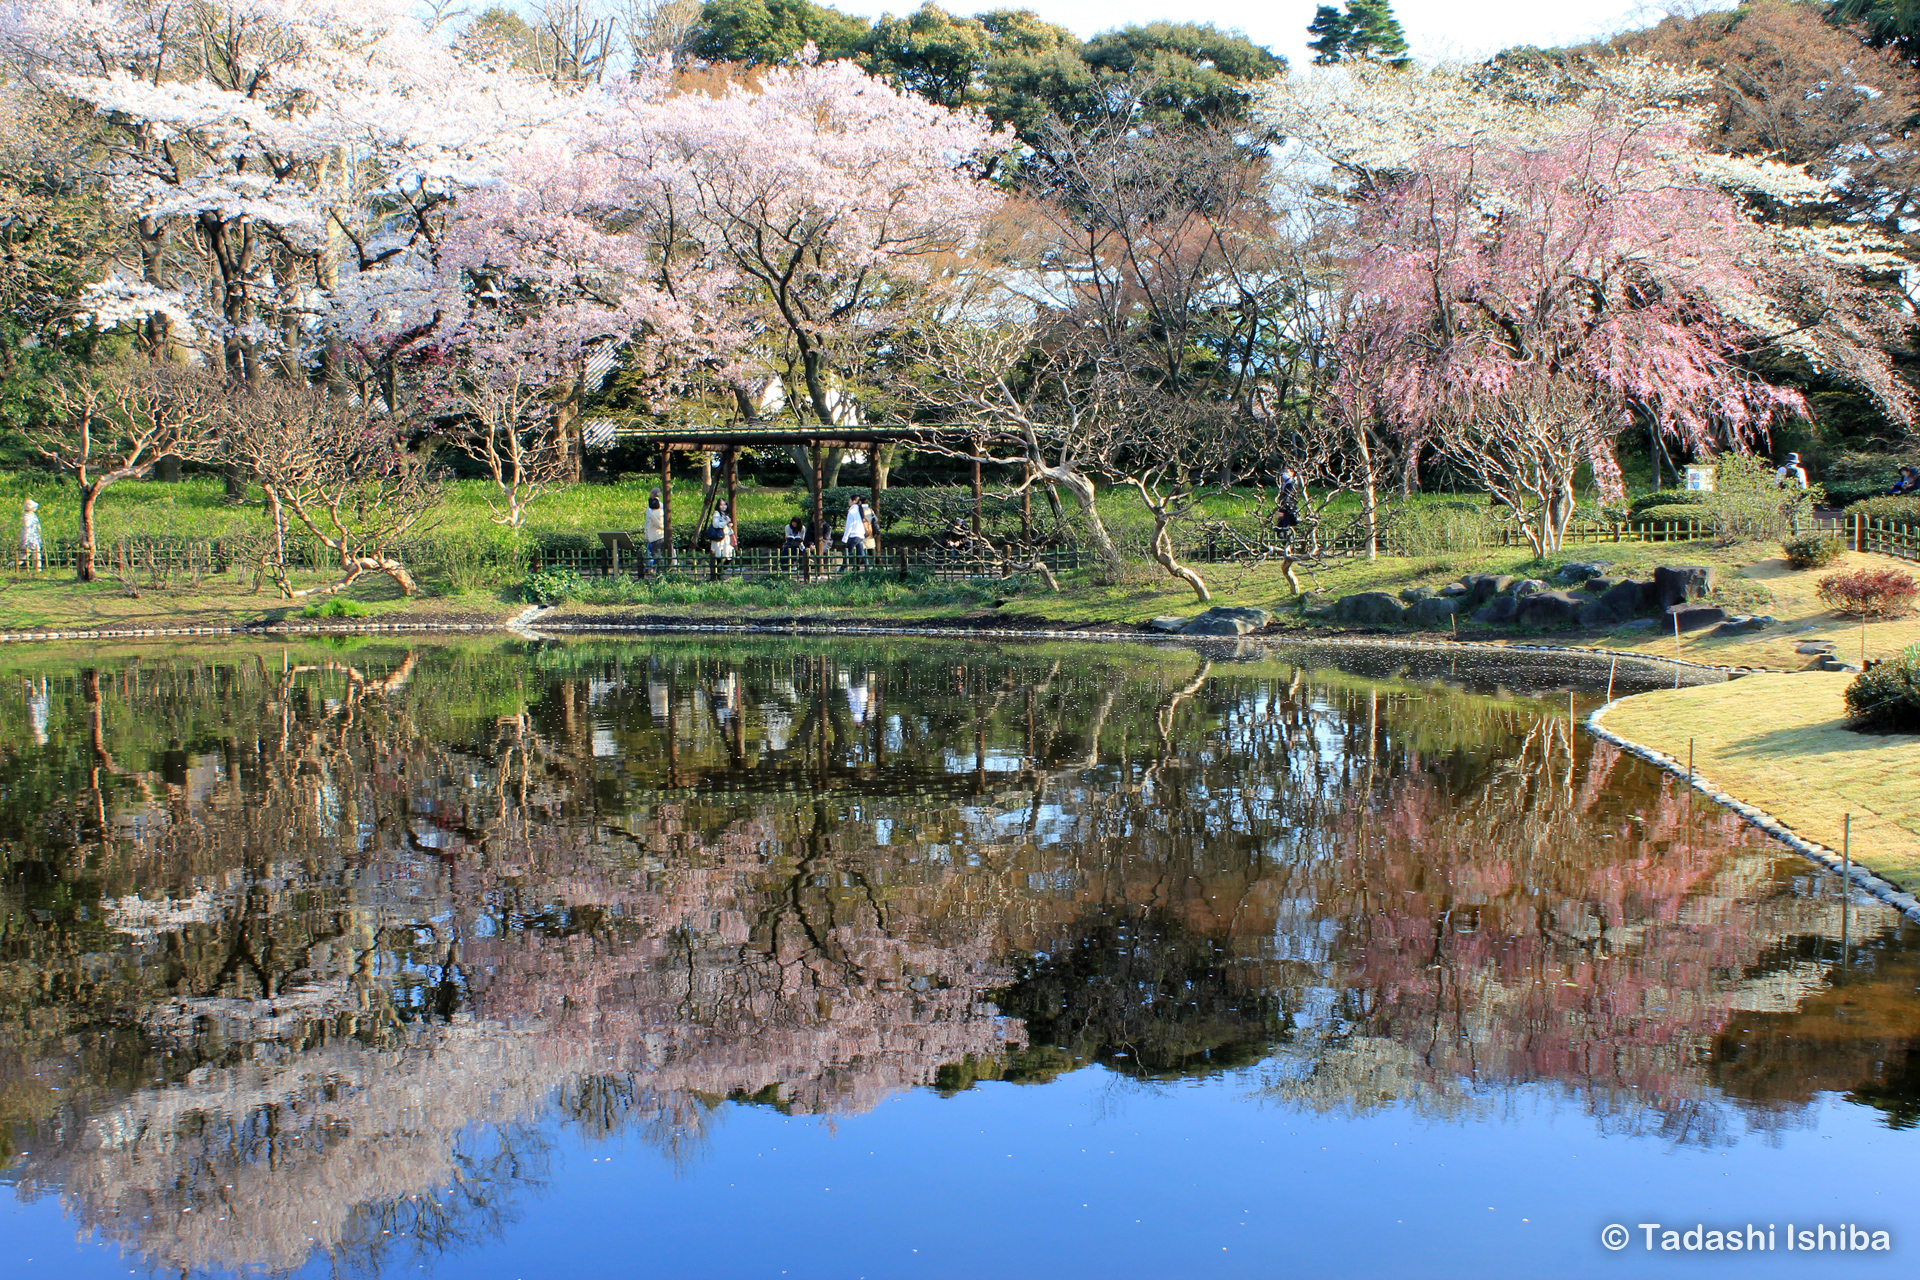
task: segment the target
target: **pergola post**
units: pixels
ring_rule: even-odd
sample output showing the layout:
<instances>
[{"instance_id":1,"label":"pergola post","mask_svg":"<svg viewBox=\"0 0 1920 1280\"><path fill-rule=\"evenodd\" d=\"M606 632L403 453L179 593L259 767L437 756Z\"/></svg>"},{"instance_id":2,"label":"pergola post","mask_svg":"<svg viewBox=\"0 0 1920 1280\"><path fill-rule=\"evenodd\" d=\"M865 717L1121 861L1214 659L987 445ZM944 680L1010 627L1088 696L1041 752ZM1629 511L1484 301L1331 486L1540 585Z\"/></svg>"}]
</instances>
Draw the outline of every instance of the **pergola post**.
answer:
<instances>
[{"instance_id":1,"label":"pergola post","mask_svg":"<svg viewBox=\"0 0 1920 1280\"><path fill-rule=\"evenodd\" d=\"M983 531L982 510L982 465L977 452L979 446L977 441L975 445L976 453L972 461L971 476L972 518L972 531L976 540L981 539Z\"/></svg>"},{"instance_id":2,"label":"pergola post","mask_svg":"<svg viewBox=\"0 0 1920 1280\"><path fill-rule=\"evenodd\" d=\"M877 557L881 549L880 539L879 512L880 488L879 484L878 445L869 445L870 475L869 505L872 515L871 534L875 541L871 554Z\"/></svg>"},{"instance_id":3,"label":"pergola post","mask_svg":"<svg viewBox=\"0 0 1920 1280\"><path fill-rule=\"evenodd\" d=\"M824 552L827 542L823 491L824 481L824 447L818 443L813 443L810 454L811 466L810 485L811 489L813 536L815 545Z\"/></svg>"},{"instance_id":4,"label":"pergola post","mask_svg":"<svg viewBox=\"0 0 1920 1280\"><path fill-rule=\"evenodd\" d=\"M738 538L737 486L737 460L738 450L736 446L729 446L725 451L724 458L727 510L728 516L734 523L736 543Z\"/></svg>"},{"instance_id":5,"label":"pergola post","mask_svg":"<svg viewBox=\"0 0 1920 1280\"><path fill-rule=\"evenodd\" d=\"M663 537L665 546L663 570L672 568L674 561L674 548L672 506L672 442L665 442L662 446L659 466L663 524Z\"/></svg>"}]
</instances>

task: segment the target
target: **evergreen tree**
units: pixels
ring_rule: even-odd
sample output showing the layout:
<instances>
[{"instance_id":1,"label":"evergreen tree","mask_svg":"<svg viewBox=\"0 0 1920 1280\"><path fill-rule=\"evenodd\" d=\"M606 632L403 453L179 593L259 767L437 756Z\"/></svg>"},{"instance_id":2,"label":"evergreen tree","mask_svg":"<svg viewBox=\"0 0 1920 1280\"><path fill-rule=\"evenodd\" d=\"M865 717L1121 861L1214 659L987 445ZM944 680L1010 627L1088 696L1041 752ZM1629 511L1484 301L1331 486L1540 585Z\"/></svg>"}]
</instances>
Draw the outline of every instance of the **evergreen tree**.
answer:
<instances>
[{"instance_id":1,"label":"evergreen tree","mask_svg":"<svg viewBox=\"0 0 1920 1280\"><path fill-rule=\"evenodd\" d=\"M1307 31L1316 38L1308 43L1317 65L1330 65L1353 59L1365 59L1383 62L1396 67L1405 67L1411 62L1403 30L1392 12L1390 0L1349 0L1344 11L1329 5L1319 6Z\"/></svg>"},{"instance_id":2,"label":"evergreen tree","mask_svg":"<svg viewBox=\"0 0 1920 1280\"><path fill-rule=\"evenodd\" d=\"M1315 38L1307 44L1314 53L1314 64L1319 65L1331 65L1342 61L1345 56L1347 43L1353 34L1353 24L1350 18L1336 6L1322 5L1317 8L1315 16L1308 28L1308 33Z\"/></svg>"},{"instance_id":3,"label":"evergreen tree","mask_svg":"<svg viewBox=\"0 0 1920 1280\"><path fill-rule=\"evenodd\" d=\"M1396 67L1406 67L1411 61L1404 33L1392 11L1390 0L1350 0L1348 11L1353 24L1353 32L1348 45L1349 55L1384 62Z\"/></svg>"}]
</instances>

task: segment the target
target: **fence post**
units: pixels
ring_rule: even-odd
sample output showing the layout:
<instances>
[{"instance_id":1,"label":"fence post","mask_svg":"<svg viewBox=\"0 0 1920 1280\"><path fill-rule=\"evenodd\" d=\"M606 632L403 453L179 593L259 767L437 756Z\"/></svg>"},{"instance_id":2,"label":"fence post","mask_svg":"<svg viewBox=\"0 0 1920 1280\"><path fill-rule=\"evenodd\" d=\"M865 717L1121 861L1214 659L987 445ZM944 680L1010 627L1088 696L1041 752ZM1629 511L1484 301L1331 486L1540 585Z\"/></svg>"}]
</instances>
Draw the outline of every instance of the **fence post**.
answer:
<instances>
[{"instance_id":1,"label":"fence post","mask_svg":"<svg viewBox=\"0 0 1920 1280\"><path fill-rule=\"evenodd\" d=\"M898 556L898 569L900 580L904 583L908 578L908 561L906 548L902 546L897 548Z\"/></svg>"}]
</instances>

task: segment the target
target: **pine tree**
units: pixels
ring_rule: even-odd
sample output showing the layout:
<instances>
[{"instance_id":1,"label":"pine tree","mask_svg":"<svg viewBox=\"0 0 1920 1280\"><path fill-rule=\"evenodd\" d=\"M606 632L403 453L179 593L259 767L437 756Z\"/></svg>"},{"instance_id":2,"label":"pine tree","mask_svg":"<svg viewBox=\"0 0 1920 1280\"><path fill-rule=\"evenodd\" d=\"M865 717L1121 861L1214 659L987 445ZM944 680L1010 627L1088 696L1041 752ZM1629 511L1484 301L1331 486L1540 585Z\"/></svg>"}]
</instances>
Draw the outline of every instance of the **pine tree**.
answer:
<instances>
[{"instance_id":1,"label":"pine tree","mask_svg":"<svg viewBox=\"0 0 1920 1280\"><path fill-rule=\"evenodd\" d=\"M1353 59L1365 59L1383 62L1398 68L1407 66L1411 62L1403 30L1392 12L1390 0L1348 0L1345 11L1330 5L1319 6L1307 30L1315 39L1309 42L1316 65L1330 65Z\"/></svg>"},{"instance_id":2,"label":"pine tree","mask_svg":"<svg viewBox=\"0 0 1920 1280\"><path fill-rule=\"evenodd\" d=\"M1317 37L1307 45L1315 54L1314 61L1315 65L1331 65L1343 60L1348 42L1353 36L1353 24L1350 18L1336 6L1322 5L1317 8L1315 16L1308 28L1309 35Z\"/></svg>"},{"instance_id":3,"label":"pine tree","mask_svg":"<svg viewBox=\"0 0 1920 1280\"><path fill-rule=\"evenodd\" d=\"M1390 0L1349 0L1348 11L1353 33L1348 42L1347 51L1350 56L1380 61L1396 67L1405 67L1411 62L1404 33L1392 11Z\"/></svg>"}]
</instances>

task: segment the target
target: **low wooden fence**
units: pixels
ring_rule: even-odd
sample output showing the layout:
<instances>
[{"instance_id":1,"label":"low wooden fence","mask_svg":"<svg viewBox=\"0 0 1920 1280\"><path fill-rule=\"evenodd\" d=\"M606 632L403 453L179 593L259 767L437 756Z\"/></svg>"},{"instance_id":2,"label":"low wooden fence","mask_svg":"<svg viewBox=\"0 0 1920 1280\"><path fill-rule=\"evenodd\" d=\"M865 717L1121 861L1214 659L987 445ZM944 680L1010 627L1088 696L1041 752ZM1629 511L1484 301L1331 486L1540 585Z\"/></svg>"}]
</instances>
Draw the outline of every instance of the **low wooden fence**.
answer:
<instances>
[{"instance_id":1,"label":"low wooden fence","mask_svg":"<svg viewBox=\"0 0 1920 1280\"><path fill-rule=\"evenodd\" d=\"M1031 557L1017 553L1010 559L996 552L901 547L863 555L849 555L839 550L789 552L778 548L743 547L730 559L716 560L705 551L677 548L668 567L638 551L619 551L618 562L607 548L563 547L539 548L533 554L533 569L565 568L587 577L618 575L640 577L665 569L689 576L785 576L806 580L832 578L851 573L878 571L945 580L1005 577L1036 558L1056 574L1078 569L1091 560L1074 548L1048 550Z\"/></svg>"},{"instance_id":2,"label":"low wooden fence","mask_svg":"<svg viewBox=\"0 0 1920 1280\"><path fill-rule=\"evenodd\" d=\"M723 574L830 578L853 572L880 570L950 580L1003 577L1028 557L1015 551L1011 563L1001 548L947 550L905 545L865 556L849 556L836 548L804 557L775 548L746 546L718 566ZM173 539L148 537L102 542L95 555L101 575L138 576L212 574L255 565L264 550L259 539ZM1805 526L1841 537L1851 549L1920 563L1920 526L1862 514L1847 514L1808 522ZM658 569L637 551L612 552L604 546L534 544L527 552L529 569L570 568L584 576L641 575ZM1650 523L1576 523L1567 530L1565 546L1610 543L1677 543L1715 537L1715 531L1707 521L1669 521ZM1197 564L1255 562L1280 558L1280 546L1252 544L1239 537L1219 536L1181 549L1180 558ZM323 572L337 563L329 550L309 540L289 538L286 549L289 568ZM397 547L403 561L420 568L442 564L448 549L437 540L427 539ZM1093 563L1090 554L1078 548L1045 550L1037 557L1058 575ZM1321 554L1351 558L1367 553L1363 535L1346 533L1320 541ZM674 571L709 576L717 567L707 552L681 548L674 553ZM47 569L75 569L79 544L63 538L45 544ZM1521 547L1528 545L1521 531L1509 525L1489 530L1476 546ZM1430 547L1408 549L1390 528L1381 533L1382 554L1424 554ZM20 562L18 539L0 538L0 556L9 567Z\"/></svg>"}]
</instances>

